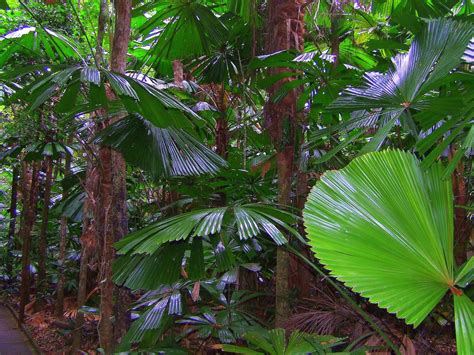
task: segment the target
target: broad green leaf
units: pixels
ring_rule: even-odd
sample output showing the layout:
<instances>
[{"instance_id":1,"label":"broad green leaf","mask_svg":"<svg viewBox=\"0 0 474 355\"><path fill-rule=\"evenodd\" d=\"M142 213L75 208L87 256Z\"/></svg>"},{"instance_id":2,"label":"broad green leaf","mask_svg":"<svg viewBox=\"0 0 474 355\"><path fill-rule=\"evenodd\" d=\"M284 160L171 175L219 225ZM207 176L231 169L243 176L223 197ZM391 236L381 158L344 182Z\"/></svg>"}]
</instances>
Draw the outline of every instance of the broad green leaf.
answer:
<instances>
[{"instance_id":1,"label":"broad green leaf","mask_svg":"<svg viewBox=\"0 0 474 355\"><path fill-rule=\"evenodd\" d=\"M375 303L416 326L427 316L454 282L453 241L453 212L451 183L441 179L442 166L436 164L426 171L421 168L420 163L413 155L399 151L383 151L364 155L354 160L343 170L327 172L311 191L304 212L305 225L312 249L323 264L330 270L332 275Z\"/></svg>"},{"instance_id":2,"label":"broad green leaf","mask_svg":"<svg viewBox=\"0 0 474 355\"><path fill-rule=\"evenodd\" d=\"M155 177L186 176L197 175L209 173L214 174L221 168L226 166L226 162L214 152L201 143L189 133L181 129L156 127L151 123L139 117L133 116L128 116L101 131L95 139L96 143L112 147L117 150L121 151L128 163L140 167Z\"/></svg>"},{"instance_id":3,"label":"broad green leaf","mask_svg":"<svg viewBox=\"0 0 474 355\"><path fill-rule=\"evenodd\" d=\"M456 275L456 279L455 281L456 285L457 285L463 288L467 287L474 279L474 257L470 257L470 259L461 267Z\"/></svg>"},{"instance_id":4,"label":"broad green leaf","mask_svg":"<svg viewBox=\"0 0 474 355\"><path fill-rule=\"evenodd\" d=\"M408 52L399 54L392 59L393 66L387 73L369 72L364 75L365 84L360 87L348 87L343 94L327 107L331 110L340 111L379 110L384 113L399 111L416 114L420 125L431 127L447 116L462 110L463 98L456 96L441 97L435 90L449 81L451 76L459 79L458 73L453 72L460 63L465 50L474 34L474 28L470 22L451 19L440 18L432 20L427 20L422 32L417 35L412 43ZM411 114L406 114L399 116L403 127L409 127L408 132L418 139L418 131L411 121ZM431 155L433 159L439 156L438 150ZM345 129L351 125L346 122ZM432 123L428 126L425 121ZM425 140L424 145L430 142ZM466 118L460 117L461 121Z\"/></svg>"},{"instance_id":5,"label":"broad green leaf","mask_svg":"<svg viewBox=\"0 0 474 355\"><path fill-rule=\"evenodd\" d=\"M460 355L470 355L474 353L474 304L468 296L464 294L459 296L454 294L454 309L455 317L456 339L457 353Z\"/></svg>"}]
</instances>

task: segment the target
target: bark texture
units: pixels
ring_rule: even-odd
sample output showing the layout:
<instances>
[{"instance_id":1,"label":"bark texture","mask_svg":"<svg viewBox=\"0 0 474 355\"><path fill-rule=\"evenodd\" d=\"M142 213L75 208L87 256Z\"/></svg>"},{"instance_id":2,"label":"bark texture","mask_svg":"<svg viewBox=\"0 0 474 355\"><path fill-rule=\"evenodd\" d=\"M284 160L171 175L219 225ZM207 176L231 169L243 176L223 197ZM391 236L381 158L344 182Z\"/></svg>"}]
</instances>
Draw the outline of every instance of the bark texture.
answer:
<instances>
[{"instance_id":1,"label":"bark texture","mask_svg":"<svg viewBox=\"0 0 474 355\"><path fill-rule=\"evenodd\" d=\"M99 156L100 161L99 180L100 205L99 222L99 233L102 245L102 255L100 277L101 302L100 307L101 316L99 332L102 346L106 353L112 353L115 342L119 341L129 326L130 318L128 313L129 295L127 290L115 288L112 279L112 263L115 256L114 243L127 233L128 227L126 208L126 188L125 179L126 175L125 162L121 154L107 147L100 147ZM115 27L111 55L111 71L124 74L126 67L128 46L130 38L131 22L131 0L119 0L114 3L115 7ZM121 118L116 117L104 123L104 127ZM108 96L110 100L114 99L113 93L108 89ZM115 324L112 322L115 315ZM116 300L114 308L114 295Z\"/></svg>"},{"instance_id":2,"label":"bark texture","mask_svg":"<svg viewBox=\"0 0 474 355\"><path fill-rule=\"evenodd\" d=\"M19 236L22 242L22 267L21 276L20 297L19 320L20 324L24 322L25 314L25 308L29 301L30 291L30 260L31 238L31 233L36 217L36 208L38 189L38 164L33 162L32 167L28 162L23 162L22 167L22 215Z\"/></svg>"},{"instance_id":3,"label":"bark texture","mask_svg":"<svg viewBox=\"0 0 474 355\"><path fill-rule=\"evenodd\" d=\"M98 26L96 44L96 48L95 59L100 66L103 59L103 43L105 32L106 24L108 20L108 0L100 0L100 6L98 22Z\"/></svg>"},{"instance_id":4,"label":"bark texture","mask_svg":"<svg viewBox=\"0 0 474 355\"><path fill-rule=\"evenodd\" d=\"M59 248L58 273L57 296L55 309L55 313L58 318L62 318L64 310L64 289L66 280L65 277L65 271L66 253L68 230L68 218L63 215L60 219L60 224L59 233L60 237ZM71 156L67 155L65 159L64 176L65 177L69 176L70 172L71 164ZM68 197L68 190L64 187L62 194L62 201L66 200ZM70 139L68 143L71 143L71 139Z\"/></svg>"},{"instance_id":5,"label":"bark texture","mask_svg":"<svg viewBox=\"0 0 474 355\"><path fill-rule=\"evenodd\" d=\"M277 103L272 102L272 97L279 88L286 82L293 80L293 78L286 78L279 81L268 89L269 99L264 109L265 117L265 125L269 133L276 151L278 174L279 197L278 202L283 205L289 205L291 201L291 194L293 175L295 167L294 161L296 140L296 131L298 127L298 117L296 107L296 102L299 90L292 90L284 99ZM304 2L300 0L269 0L268 5L266 48L266 53L272 53L283 50L292 49L302 50L303 46L304 23L303 10ZM289 255L281 248L277 248L276 283L275 326L281 326L287 318L290 312L289 305ZM271 69L269 75L290 71L286 68Z\"/></svg>"},{"instance_id":6,"label":"bark texture","mask_svg":"<svg viewBox=\"0 0 474 355\"><path fill-rule=\"evenodd\" d=\"M229 131L228 124L225 112L218 118L216 124L216 153L222 157L222 158L227 159L228 155L229 135Z\"/></svg>"},{"instance_id":7,"label":"bark texture","mask_svg":"<svg viewBox=\"0 0 474 355\"><path fill-rule=\"evenodd\" d=\"M291 260L292 268L290 278L292 282L290 286L298 290L298 296L303 299L311 297L311 285L314 285L314 276L311 270L306 263L302 262L300 258L296 257L295 255L291 255ZM295 206L302 214L310 189L308 183L309 178L307 172L300 169L298 169L296 179L296 193ZM301 245L303 254L310 259L312 259L312 254L309 247L306 245ZM305 231L302 217L298 226L298 227L298 229L301 235L305 235ZM303 143L304 139L300 141Z\"/></svg>"},{"instance_id":8,"label":"bark texture","mask_svg":"<svg viewBox=\"0 0 474 355\"><path fill-rule=\"evenodd\" d=\"M90 257L94 252L98 250L97 245L98 236L97 235L97 220L98 182L98 172L93 163L89 161L87 170L86 179L84 186L86 196L83 207L83 228L80 240L81 244L81 252L78 287L77 300L77 311L85 304L87 295L88 274ZM82 333L82 328L84 324L84 314L80 312L76 312L75 327L73 339L72 349L76 351L80 348Z\"/></svg>"},{"instance_id":9,"label":"bark texture","mask_svg":"<svg viewBox=\"0 0 474 355\"><path fill-rule=\"evenodd\" d=\"M184 70L183 63L179 60L174 60L173 63L173 68L174 84L180 88L183 88L184 74Z\"/></svg>"},{"instance_id":10,"label":"bark texture","mask_svg":"<svg viewBox=\"0 0 474 355\"><path fill-rule=\"evenodd\" d=\"M333 68L337 67L339 63L340 45L340 40L338 30L339 32L339 24L341 17L341 11L340 5L341 7L340 1L336 0L332 0L330 9L331 25L331 36L330 40L331 44L331 53L334 57Z\"/></svg>"},{"instance_id":11,"label":"bark texture","mask_svg":"<svg viewBox=\"0 0 474 355\"><path fill-rule=\"evenodd\" d=\"M9 210L10 217L9 224L8 234L7 239L7 246L8 250L7 255L8 258L6 262L6 272L9 278L9 282L11 282L13 275L13 259L10 252L14 249L15 234L16 226L17 214L18 194L19 170L17 166L15 165L12 172L11 195Z\"/></svg>"},{"instance_id":12,"label":"bark texture","mask_svg":"<svg viewBox=\"0 0 474 355\"><path fill-rule=\"evenodd\" d=\"M42 218L39 241L38 252L39 252L38 269L37 290L36 296L37 302L39 301L46 288L46 270L47 248L47 237L49 217L49 208L51 201L51 193L53 173L53 161L51 156L45 157L44 164L43 163L45 173L44 188L44 198L42 210Z\"/></svg>"}]
</instances>

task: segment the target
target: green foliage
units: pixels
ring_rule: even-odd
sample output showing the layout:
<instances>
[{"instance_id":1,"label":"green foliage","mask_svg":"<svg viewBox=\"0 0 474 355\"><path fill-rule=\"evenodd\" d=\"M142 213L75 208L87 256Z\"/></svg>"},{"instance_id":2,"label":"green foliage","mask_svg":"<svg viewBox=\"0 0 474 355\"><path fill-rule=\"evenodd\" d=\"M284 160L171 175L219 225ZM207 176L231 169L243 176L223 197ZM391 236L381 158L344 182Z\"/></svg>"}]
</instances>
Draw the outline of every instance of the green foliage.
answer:
<instances>
[{"instance_id":1,"label":"green foliage","mask_svg":"<svg viewBox=\"0 0 474 355\"><path fill-rule=\"evenodd\" d=\"M153 45L148 54L154 64L163 59L171 60L197 56L208 53L215 44L223 42L227 33L227 29L208 7L202 4L198 1L161 1L157 2L151 2L135 9L135 13L143 14L151 10L154 10L153 16L146 21L138 30L141 34L147 36L144 43L150 43ZM185 47L182 43L186 43Z\"/></svg>"},{"instance_id":2,"label":"green foliage","mask_svg":"<svg viewBox=\"0 0 474 355\"><path fill-rule=\"evenodd\" d=\"M290 225L295 221L295 216L287 212L261 204L248 204L242 205L196 210L162 220L127 236L116 244L119 254L124 255L117 260L114 267L115 281L132 289L142 289L153 290L163 283L169 284L177 281L180 277L182 267L187 266L189 277L198 280L205 277L205 269L204 265L205 251L204 244L209 245L210 251L214 256L218 271L225 271L235 267L236 262L233 247L237 246L234 241L246 241L261 235L269 236L275 244L282 245L287 241L283 231L288 231L299 238L298 232ZM156 267L168 271L159 273L152 272Z\"/></svg>"},{"instance_id":3,"label":"green foliage","mask_svg":"<svg viewBox=\"0 0 474 355\"><path fill-rule=\"evenodd\" d=\"M243 337L251 345L247 347L223 344L223 350L227 352L233 353L253 355L261 354L280 355L301 355L310 353L315 354L322 354L331 353L331 348L341 344L340 339L330 336L319 336L310 334L302 333L298 331L292 332L287 340L284 329L279 328L266 331L254 331L246 332Z\"/></svg>"},{"instance_id":4,"label":"green foliage","mask_svg":"<svg viewBox=\"0 0 474 355\"><path fill-rule=\"evenodd\" d=\"M84 202L86 169L94 167L98 147L108 146L121 153L126 161L126 201L130 234L116 244L118 257L114 265L116 284L130 288L139 299L132 308L134 323L123 340L120 351L187 353L177 345L183 340L197 340L206 346L220 342L228 352L281 354L350 352L354 346L344 347L340 338L262 329L266 320L252 316L255 300L262 294L242 291L242 272L254 271L258 290L274 289L276 248L284 245L309 263L295 248L304 242L296 228L300 219L278 204L278 161L268 135L264 108L267 101L285 105L289 94L297 93L296 115L284 119L282 145L296 141L291 201L303 200L305 180L319 179L320 173L345 166L341 171L325 173L310 196L306 209L306 224L314 251L337 279L412 324L419 326L449 289L453 294L458 352L468 354L474 351L471 339L473 312L469 291L474 273L473 258L457 269L453 259L453 198L448 178L474 148L472 57L472 5L464 1L447 0L316 1L304 4L305 32L302 54L292 49L275 53L266 53L267 40L275 39L264 23L271 2L248 0L197 0L133 1L131 37L125 75L109 71L114 29L114 3L108 2L100 62L96 63L97 29L100 1L92 0L47 5L38 0L20 5L17 0L0 0L0 134L2 141L0 179L0 224L6 232L12 167L52 156L55 174L48 230L48 275L55 286L58 273L64 266L57 263L59 218L67 217L68 236L66 264L67 286L73 295L77 277ZM352 305L394 351L398 350L373 319L369 315L334 281L313 265L314 269ZM365 153L393 146L416 152L423 162L404 152ZM219 138L228 142L226 160L213 151ZM183 64L183 84L172 81L177 59ZM14 257L14 273L19 263L18 239L12 249L1 254ZM92 297L80 312L98 312L98 299ZM447 169L435 162L446 155L447 148L453 153ZM38 255L32 255L32 271L38 263ZM0 247L9 247L2 232ZM277 89L267 98L267 89L276 85ZM71 169L64 169L66 157L71 160ZM286 10L278 14L285 22ZM40 178L40 198L44 189Z\"/></svg>"},{"instance_id":5,"label":"green foliage","mask_svg":"<svg viewBox=\"0 0 474 355\"><path fill-rule=\"evenodd\" d=\"M189 133L181 129L167 128L159 128L139 117L129 116L111 125L99 133L95 140L96 143L112 147L122 153L127 162L141 168L155 177L185 176L209 173L215 173L222 167L227 165L225 161L212 151L201 143Z\"/></svg>"},{"instance_id":6,"label":"green foliage","mask_svg":"<svg viewBox=\"0 0 474 355\"><path fill-rule=\"evenodd\" d=\"M245 311L245 307L248 306L250 301L262 295L243 291L233 291L230 296L226 296L224 290L219 290L219 283L215 289L212 283L207 282L201 285L213 296L212 307L206 306L200 307L198 314L187 315L176 323L187 325L189 327L181 336L186 337L194 333L201 339L205 340L211 337L215 338L224 343L234 343L243 338L243 334L249 331L249 329L255 329L255 331L264 331L257 318L247 311Z\"/></svg>"},{"instance_id":7,"label":"green foliage","mask_svg":"<svg viewBox=\"0 0 474 355\"><path fill-rule=\"evenodd\" d=\"M442 168L439 163L426 170L422 169L419 161L411 154L399 151L384 151L364 155L354 160L345 169L326 173L312 190L304 211L304 218L310 244L322 264L328 268L332 275L373 302L402 318L408 323L417 326L426 318L448 290L452 291L455 302L456 314L462 318L456 320L457 328L458 348L459 354L469 354L472 347L472 337L466 339L463 335L472 332L473 302L457 288L465 286L456 283L456 271L453 259L453 200L451 182L442 180Z\"/></svg>"},{"instance_id":8,"label":"green foliage","mask_svg":"<svg viewBox=\"0 0 474 355\"><path fill-rule=\"evenodd\" d=\"M361 152L364 153L378 149L397 122L417 140L420 132L416 125L416 120L425 131L449 117L449 123L441 125L436 134L419 141L418 146L422 154L429 150L443 134L448 135L442 146L445 147L461 134L464 128L469 125L469 112L473 100L472 91L467 91L464 96L456 90L444 96L439 88L454 80L471 80L470 75L462 76L452 72L459 64L468 44L474 33L471 23L447 19L429 20L420 35L416 37L407 53L397 55L393 60L394 68L384 74L370 72L364 75L365 85L361 87L350 87L327 108L339 112L349 111L360 113L353 115L351 119L338 126L330 127L332 131L343 128L350 129L378 125L378 132ZM440 155L440 148L433 151L426 163L434 161ZM453 129L450 135L449 129Z\"/></svg>"}]
</instances>

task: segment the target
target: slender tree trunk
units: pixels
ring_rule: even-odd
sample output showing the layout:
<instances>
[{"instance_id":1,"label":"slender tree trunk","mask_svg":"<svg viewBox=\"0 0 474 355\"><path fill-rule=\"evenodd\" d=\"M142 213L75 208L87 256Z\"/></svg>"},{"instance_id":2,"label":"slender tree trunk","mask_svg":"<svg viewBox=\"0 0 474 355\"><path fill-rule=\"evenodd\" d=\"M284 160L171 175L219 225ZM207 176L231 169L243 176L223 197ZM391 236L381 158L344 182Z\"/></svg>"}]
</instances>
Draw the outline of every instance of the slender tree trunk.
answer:
<instances>
[{"instance_id":1,"label":"slender tree trunk","mask_svg":"<svg viewBox=\"0 0 474 355\"><path fill-rule=\"evenodd\" d=\"M97 217L98 183L98 173L96 168L94 168L92 161L89 161L87 169L86 179L84 188L86 192L86 196L83 207L83 227L82 234L80 239L81 243L81 253L79 275L77 301L77 310L75 322L75 328L73 338L72 348L75 352L80 349L82 333L82 328L84 324L84 314L78 310L85 305L87 293L88 268L90 257L97 248Z\"/></svg>"},{"instance_id":2,"label":"slender tree trunk","mask_svg":"<svg viewBox=\"0 0 474 355\"><path fill-rule=\"evenodd\" d=\"M289 303L290 291L289 283L290 269L290 256L284 247L277 247L276 263L275 274L276 272L275 287L275 327L283 327L291 312ZM291 194L292 179L294 164L294 146L286 146L284 150L277 152L278 181L279 195L278 203L282 206L286 206L291 204L290 196Z\"/></svg>"},{"instance_id":3,"label":"slender tree trunk","mask_svg":"<svg viewBox=\"0 0 474 355\"><path fill-rule=\"evenodd\" d=\"M109 16L108 11L108 4L107 0L100 0L100 8L98 22L98 26L96 44L96 49L95 58L97 63L101 64L103 57L103 41L105 33L106 24L108 21Z\"/></svg>"},{"instance_id":4,"label":"slender tree trunk","mask_svg":"<svg viewBox=\"0 0 474 355\"><path fill-rule=\"evenodd\" d=\"M227 118L227 111L228 107L226 97L226 92L224 84L216 84L218 92L219 98L218 97L220 115L216 122L216 151L222 158L227 159L228 155L229 137L229 130Z\"/></svg>"},{"instance_id":5,"label":"slender tree trunk","mask_svg":"<svg viewBox=\"0 0 474 355\"><path fill-rule=\"evenodd\" d=\"M173 63L173 68L174 84L180 88L183 88L184 75L184 71L183 64L180 60L174 60Z\"/></svg>"},{"instance_id":6,"label":"slender tree trunk","mask_svg":"<svg viewBox=\"0 0 474 355\"><path fill-rule=\"evenodd\" d=\"M52 178L53 168L53 162L52 157L48 156L44 161L45 172L44 191L44 201L42 211L42 222L40 232L38 251L39 260L38 261L38 275L36 293L36 300L38 303L46 289L46 269L47 247L47 237L49 217L49 210L51 199Z\"/></svg>"},{"instance_id":7,"label":"slender tree trunk","mask_svg":"<svg viewBox=\"0 0 474 355\"><path fill-rule=\"evenodd\" d=\"M55 309L55 313L58 318L62 318L64 311L64 300L65 274L66 252L67 243L68 225L68 219L66 216L62 215L60 219L60 225L59 232L60 236L59 247L58 274L57 293L57 297ZM68 154L65 159L65 163L64 178L69 176L70 172L71 164L71 156ZM68 197L68 190L64 187L62 195L62 200L65 201Z\"/></svg>"},{"instance_id":8,"label":"slender tree trunk","mask_svg":"<svg viewBox=\"0 0 474 355\"><path fill-rule=\"evenodd\" d=\"M100 205L99 224L101 228L102 245L102 257L100 277L101 302L100 307L100 326L99 330L101 345L107 354L113 352L114 344L122 337L129 325L130 320L128 312L129 295L126 289L115 289L112 279L112 263L115 256L114 243L127 233L128 227L126 208L126 187L125 182L126 172L124 159L121 154L107 147L100 147L99 157L100 161ZM115 4L115 25L111 56L111 70L118 73L124 73L126 68L128 45L130 37L131 23L131 0L117 0ZM109 100L115 99L113 93L108 91ZM116 117L109 122L105 122L105 126L121 118ZM116 306L114 310L114 294L116 298ZM115 329L112 321L115 314Z\"/></svg>"},{"instance_id":9,"label":"slender tree trunk","mask_svg":"<svg viewBox=\"0 0 474 355\"><path fill-rule=\"evenodd\" d=\"M30 259L31 237L31 232L35 221L36 213L36 207L38 188L38 164L34 162L32 168L24 161L22 169L22 201L23 207L21 225L19 233L19 236L22 242L22 261L21 282L20 291L19 324L24 323L25 313L25 307L29 301L30 289Z\"/></svg>"},{"instance_id":10,"label":"slender tree trunk","mask_svg":"<svg viewBox=\"0 0 474 355\"><path fill-rule=\"evenodd\" d=\"M126 203L126 164L121 154L117 152L113 151L114 177L114 239L114 243L124 237L128 232L128 223ZM114 295L116 301L114 307L115 322L114 331L114 340L117 345L129 329L131 322L130 312L131 296L131 291L124 287L114 286ZM114 252L113 257L115 257L115 250L112 244L111 249ZM110 270L110 280L112 277L112 270Z\"/></svg>"},{"instance_id":11,"label":"slender tree trunk","mask_svg":"<svg viewBox=\"0 0 474 355\"><path fill-rule=\"evenodd\" d=\"M338 34L339 26L339 21L341 17L340 10L340 1L336 0L333 0L331 4L330 10L331 24L331 53L334 57L333 68L337 67L339 63L340 43L339 32Z\"/></svg>"},{"instance_id":12,"label":"slender tree trunk","mask_svg":"<svg viewBox=\"0 0 474 355\"><path fill-rule=\"evenodd\" d=\"M454 211L455 217L454 225L455 235L455 244L454 249L456 264L461 265L467 260L467 248L471 234L472 226L468 218L466 209L462 208L456 207ZM455 202L454 200L455 205L461 206L465 206L469 205L469 196L467 182L464 175L464 162L460 161L453 174L453 191Z\"/></svg>"},{"instance_id":13,"label":"slender tree trunk","mask_svg":"<svg viewBox=\"0 0 474 355\"><path fill-rule=\"evenodd\" d=\"M265 106L265 124L276 150L279 194L278 202L282 205L289 205L291 201L291 194L293 175L295 171L294 159L296 142L295 135L297 127L297 120L296 103L298 90L292 90L284 99L277 103L272 102L272 96L285 82L293 80L293 78L286 78L273 85L268 91L269 99ZM268 7L266 53L272 53L293 48L302 51L304 40L303 41L304 28L303 7L304 3L302 0L269 0ZM277 248L276 282L275 325L280 327L290 314L289 301L289 255L283 248ZM270 76L290 69L271 69Z\"/></svg>"},{"instance_id":14,"label":"slender tree trunk","mask_svg":"<svg viewBox=\"0 0 474 355\"><path fill-rule=\"evenodd\" d=\"M228 124L225 112L217 119L216 126L216 151L219 155L225 159L227 159L228 153L229 137L229 133Z\"/></svg>"},{"instance_id":15,"label":"slender tree trunk","mask_svg":"<svg viewBox=\"0 0 474 355\"><path fill-rule=\"evenodd\" d=\"M311 298L311 287L314 283L312 282L314 279L312 271L308 268L307 264L303 262L298 258L292 254L292 262L294 266L290 280L294 280L292 285L298 289L298 294L300 298ZM308 182L308 173L300 170L297 172L296 183L296 196L295 207L302 213L309 191ZM311 254L308 246L303 246L303 253L307 257L311 258ZM302 219L298 226L298 229L301 235L305 235L304 225L303 225Z\"/></svg>"},{"instance_id":16,"label":"slender tree trunk","mask_svg":"<svg viewBox=\"0 0 474 355\"><path fill-rule=\"evenodd\" d=\"M73 337L72 349L76 351L80 349L82 333L82 328L84 324L84 315L79 310L86 303L89 266L90 261L94 252L101 249L98 244L102 229L99 223L100 219L100 210L101 206L99 186L99 168L96 159L98 152L95 146L91 143L90 148L90 154L87 169L86 180L84 186L86 194L83 209L83 229L81 237L81 253L77 301L77 305L78 313L76 314L75 329ZM100 0L100 5L98 23L98 31L97 35L95 59L99 65L103 65L103 41L105 33L105 29L109 19L109 14L107 8L108 4L107 0ZM105 116L105 112L98 112L98 116ZM95 127L92 134L97 132Z\"/></svg>"},{"instance_id":17,"label":"slender tree trunk","mask_svg":"<svg viewBox=\"0 0 474 355\"><path fill-rule=\"evenodd\" d=\"M14 248L15 234L17 214L18 190L19 170L17 166L15 165L12 172L11 196L10 205L10 217L8 234L7 241L7 252L6 273L9 279L10 284L13 274L13 260L11 252Z\"/></svg>"}]
</instances>

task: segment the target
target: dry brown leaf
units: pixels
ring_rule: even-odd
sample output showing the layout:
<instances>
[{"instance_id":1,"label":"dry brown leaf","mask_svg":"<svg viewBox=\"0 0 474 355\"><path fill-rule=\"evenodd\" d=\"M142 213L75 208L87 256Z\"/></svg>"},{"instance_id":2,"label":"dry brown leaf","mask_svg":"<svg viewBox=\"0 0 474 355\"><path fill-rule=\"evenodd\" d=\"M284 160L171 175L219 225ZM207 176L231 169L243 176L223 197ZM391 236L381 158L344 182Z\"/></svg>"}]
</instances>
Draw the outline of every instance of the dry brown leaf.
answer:
<instances>
[{"instance_id":1,"label":"dry brown leaf","mask_svg":"<svg viewBox=\"0 0 474 355\"><path fill-rule=\"evenodd\" d=\"M412 341L406 334L403 338L402 345L400 348L400 353L403 355L416 355L416 349L413 342Z\"/></svg>"},{"instance_id":2,"label":"dry brown leaf","mask_svg":"<svg viewBox=\"0 0 474 355\"><path fill-rule=\"evenodd\" d=\"M379 336L373 335L365 342L365 344L363 345L370 346L380 346L384 344L383 340L378 337ZM365 354L368 355L391 355L391 352L389 351L366 351Z\"/></svg>"},{"instance_id":3,"label":"dry brown leaf","mask_svg":"<svg viewBox=\"0 0 474 355\"><path fill-rule=\"evenodd\" d=\"M194 283L192 294L192 299L195 303L199 298L200 292L200 282L198 281Z\"/></svg>"}]
</instances>

